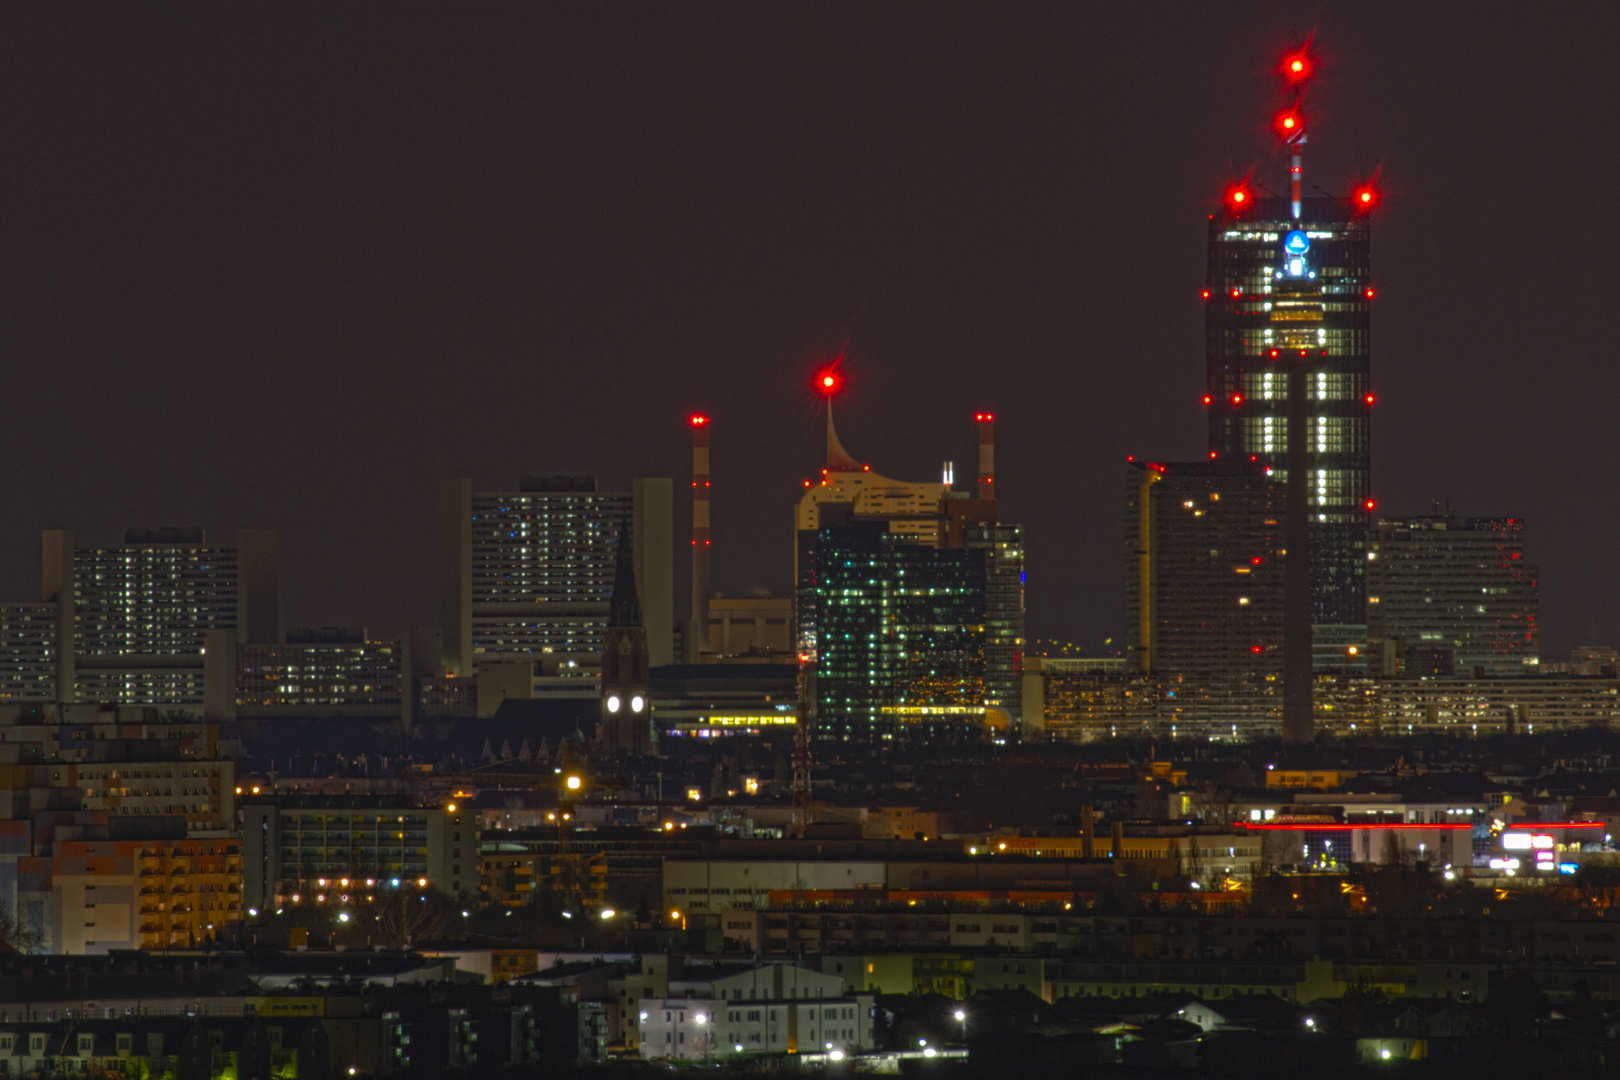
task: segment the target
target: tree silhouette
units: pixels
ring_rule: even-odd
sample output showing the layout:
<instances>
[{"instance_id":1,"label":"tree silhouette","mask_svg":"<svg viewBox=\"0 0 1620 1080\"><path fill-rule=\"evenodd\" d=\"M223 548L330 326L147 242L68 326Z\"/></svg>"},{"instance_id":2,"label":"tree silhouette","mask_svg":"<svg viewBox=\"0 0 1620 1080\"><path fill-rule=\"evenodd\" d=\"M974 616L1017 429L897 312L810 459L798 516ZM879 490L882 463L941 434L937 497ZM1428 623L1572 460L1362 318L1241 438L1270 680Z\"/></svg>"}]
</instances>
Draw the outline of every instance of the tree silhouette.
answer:
<instances>
[{"instance_id":1,"label":"tree silhouette","mask_svg":"<svg viewBox=\"0 0 1620 1080\"><path fill-rule=\"evenodd\" d=\"M373 940L387 948L404 949L422 941L443 937L456 924L457 912L451 899L435 889L429 889L419 894L398 889L375 904L375 921L372 931Z\"/></svg>"}]
</instances>

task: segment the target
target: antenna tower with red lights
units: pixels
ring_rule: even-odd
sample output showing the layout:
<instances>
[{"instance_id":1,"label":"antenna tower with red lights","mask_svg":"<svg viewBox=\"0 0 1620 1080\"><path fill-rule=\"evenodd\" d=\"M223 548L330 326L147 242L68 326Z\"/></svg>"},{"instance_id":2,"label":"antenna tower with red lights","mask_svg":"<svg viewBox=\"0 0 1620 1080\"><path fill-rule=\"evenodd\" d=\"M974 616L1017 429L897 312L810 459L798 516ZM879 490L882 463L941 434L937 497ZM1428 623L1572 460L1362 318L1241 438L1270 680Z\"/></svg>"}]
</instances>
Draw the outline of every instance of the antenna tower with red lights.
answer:
<instances>
[{"instance_id":1,"label":"antenna tower with red lights","mask_svg":"<svg viewBox=\"0 0 1620 1080\"><path fill-rule=\"evenodd\" d=\"M1297 222L1302 219L1302 149L1307 141L1304 112L1302 107L1304 85L1310 73L1311 62L1307 53L1302 49L1290 54L1284 61L1284 76L1292 90L1292 101L1278 117L1278 130L1285 144L1291 149L1290 174L1291 208L1292 219Z\"/></svg>"},{"instance_id":2,"label":"antenna tower with red lights","mask_svg":"<svg viewBox=\"0 0 1620 1080\"><path fill-rule=\"evenodd\" d=\"M1206 322L1206 384L1202 393L1212 463L1246 462L1287 484L1278 548L1287 552L1283 606L1283 657L1265 656L1265 675L1281 674L1284 741L1307 742L1313 737L1312 640L1316 626L1331 626L1338 637L1367 623L1366 527L1375 505L1370 492L1370 416L1375 398L1370 378L1370 312L1374 294L1371 281L1370 218L1379 198L1372 183L1357 184L1346 196L1305 197L1302 155L1315 119L1307 86L1317 74L1318 55L1308 40L1284 52L1273 70L1280 96L1270 124L1288 164L1288 191L1278 194L1245 176L1225 188L1222 212L1209 217L1208 279L1202 296Z\"/></svg>"},{"instance_id":3,"label":"antenna tower with red lights","mask_svg":"<svg viewBox=\"0 0 1620 1080\"><path fill-rule=\"evenodd\" d=\"M710 417L695 413L689 418L692 434L692 584L690 632L693 639L687 650L691 661L696 662L708 646L709 601L711 596L710 453Z\"/></svg>"}]
</instances>

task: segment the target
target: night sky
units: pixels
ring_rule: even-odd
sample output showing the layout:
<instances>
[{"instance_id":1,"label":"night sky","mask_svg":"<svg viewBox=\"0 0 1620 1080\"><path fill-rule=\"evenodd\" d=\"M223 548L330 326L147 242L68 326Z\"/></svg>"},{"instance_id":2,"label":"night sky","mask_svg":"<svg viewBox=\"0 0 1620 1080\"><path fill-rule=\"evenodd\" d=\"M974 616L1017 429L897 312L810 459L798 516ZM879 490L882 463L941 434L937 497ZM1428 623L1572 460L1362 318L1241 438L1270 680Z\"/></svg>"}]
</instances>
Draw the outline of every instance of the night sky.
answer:
<instances>
[{"instance_id":1,"label":"night sky","mask_svg":"<svg viewBox=\"0 0 1620 1080\"><path fill-rule=\"evenodd\" d=\"M713 415L716 588L789 587L792 503L822 460L810 371L850 340L839 430L850 452L897 479L933 479L947 458L972 475L975 410L995 410L1003 517L1027 527L1029 633L1098 648L1122 618L1122 472L1127 454L1186 460L1204 453L1202 289L1206 219L1228 182L1248 173L1280 192L1286 175L1267 127L1280 96L1272 71L1286 45L1314 32L1319 57L1305 179L1336 194L1377 175L1384 198L1374 224L1374 492L1382 511L1524 516L1542 577L1543 656L1560 659L1575 643L1620 643L1616 329L1620 305L1619 6L1608 4L668 4L636 5L9 6L0 22L0 348L6 378L0 597L37 597L40 528L111 543L127 524L202 524L224 540L240 525L282 529L284 624L400 628L434 623L435 489L443 476L506 489L524 472L594 472L616 488L635 475L688 476L687 412ZM677 513L677 610L685 611L685 505Z\"/></svg>"}]
</instances>

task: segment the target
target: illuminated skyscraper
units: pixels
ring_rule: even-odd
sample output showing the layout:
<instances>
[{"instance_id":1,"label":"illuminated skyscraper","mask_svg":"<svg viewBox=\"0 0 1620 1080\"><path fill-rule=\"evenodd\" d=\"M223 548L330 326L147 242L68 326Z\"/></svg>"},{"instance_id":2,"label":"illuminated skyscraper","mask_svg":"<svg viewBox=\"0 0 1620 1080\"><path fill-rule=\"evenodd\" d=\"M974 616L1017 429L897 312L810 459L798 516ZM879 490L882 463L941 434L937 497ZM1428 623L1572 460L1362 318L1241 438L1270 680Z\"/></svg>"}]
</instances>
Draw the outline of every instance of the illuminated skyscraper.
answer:
<instances>
[{"instance_id":1,"label":"illuminated skyscraper","mask_svg":"<svg viewBox=\"0 0 1620 1080\"><path fill-rule=\"evenodd\" d=\"M1297 365L1305 373L1307 402L1308 506L1310 516L1312 619L1317 624L1365 623L1366 524L1370 507L1369 415L1373 401L1369 372L1370 274L1368 220L1357 199L1303 199L1301 220L1291 220L1288 199L1247 197L1237 202L1234 195L1210 222L1208 304L1206 311L1209 448L1218 457L1255 461L1286 482L1288 373Z\"/></svg>"},{"instance_id":2,"label":"illuminated skyscraper","mask_svg":"<svg viewBox=\"0 0 1620 1080\"><path fill-rule=\"evenodd\" d=\"M211 635L220 634L232 642L273 644L279 637L278 535L272 530L239 530L235 545L210 545L202 529L128 529L120 547L76 546L71 533L52 530L43 534L42 561L43 600L57 605L56 688L57 701L203 706L205 647Z\"/></svg>"},{"instance_id":3,"label":"illuminated skyscraper","mask_svg":"<svg viewBox=\"0 0 1620 1080\"><path fill-rule=\"evenodd\" d=\"M1024 597L1022 528L998 522L998 505L993 493L992 416L979 413L980 467L979 494L952 491L949 480L916 483L891 480L858 463L841 447L828 411L827 462L819 482L807 482L797 510L797 630L800 650L815 663L817 737L861 741L956 737L981 724L998 738L1017 726L1021 712Z\"/></svg>"},{"instance_id":4,"label":"illuminated skyscraper","mask_svg":"<svg viewBox=\"0 0 1620 1080\"><path fill-rule=\"evenodd\" d=\"M1285 57L1281 70L1291 96L1274 123L1290 161L1290 197L1259 196L1245 183L1234 187L1209 223L1206 311L1208 446L1213 457L1250 459L1288 481L1288 374L1303 373L1310 561L1311 621L1317 624L1365 624L1365 562L1367 521L1371 510L1369 414L1374 400L1369 369L1371 286L1369 213L1377 201L1373 188L1362 186L1348 197L1302 197L1302 157L1309 124L1302 93L1313 63L1303 50Z\"/></svg>"},{"instance_id":5,"label":"illuminated skyscraper","mask_svg":"<svg viewBox=\"0 0 1620 1080\"><path fill-rule=\"evenodd\" d=\"M475 492L470 480L445 480L440 491L441 565L441 623L446 671L456 677L469 677L478 669L498 665L533 665L533 691L549 696L598 697L600 660L608 629L619 534L627 525L634 540L634 574L646 627L648 648L655 664L671 661L673 625L672 482L667 478L637 478L629 491L599 491L594 476L524 478L516 492Z\"/></svg>"}]
</instances>

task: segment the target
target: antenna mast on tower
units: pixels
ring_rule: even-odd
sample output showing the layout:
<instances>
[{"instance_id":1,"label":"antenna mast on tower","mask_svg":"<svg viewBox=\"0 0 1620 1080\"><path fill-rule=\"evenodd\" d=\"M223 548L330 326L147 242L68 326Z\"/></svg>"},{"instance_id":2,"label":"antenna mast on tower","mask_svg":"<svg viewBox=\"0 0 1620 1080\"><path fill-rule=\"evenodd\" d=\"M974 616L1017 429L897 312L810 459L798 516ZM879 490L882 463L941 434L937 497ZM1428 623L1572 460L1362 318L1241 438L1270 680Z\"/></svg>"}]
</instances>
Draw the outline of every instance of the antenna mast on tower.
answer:
<instances>
[{"instance_id":1,"label":"antenna mast on tower","mask_svg":"<svg viewBox=\"0 0 1620 1080\"><path fill-rule=\"evenodd\" d=\"M1302 219L1302 148L1307 142L1302 104L1304 85L1310 71L1310 59L1305 49L1289 54L1284 63L1284 74L1292 88L1292 100L1278 119L1279 132L1284 142L1292 151L1290 165L1291 217L1296 222Z\"/></svg>"}]
</instances>

